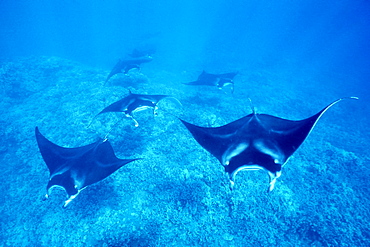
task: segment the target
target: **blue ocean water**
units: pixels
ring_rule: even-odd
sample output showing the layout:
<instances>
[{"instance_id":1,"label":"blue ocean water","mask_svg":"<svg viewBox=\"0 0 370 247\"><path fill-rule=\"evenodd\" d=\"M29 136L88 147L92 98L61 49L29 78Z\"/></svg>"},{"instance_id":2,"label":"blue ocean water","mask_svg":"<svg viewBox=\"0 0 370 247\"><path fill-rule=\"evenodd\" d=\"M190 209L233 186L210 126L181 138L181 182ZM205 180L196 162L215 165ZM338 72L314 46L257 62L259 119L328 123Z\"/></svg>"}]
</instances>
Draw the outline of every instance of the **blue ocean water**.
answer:
<instances>
[{"instance_id":1,"label":"blue ocean water","mask_svg":"<svg viewBox=\"0 0 370 247\"><path fill-rule=\"evenodd\" d=\"M370 246L369 186L370 88L370 1L225 1L150 1L146 0L108 1L4 1L0 3L0 53L1 111L0 126L3 141L0 147L1 169L3 173L0 177L1 246L268 246ZM360 100L345 100L330 108L319 121L307 139L284 166L273 191L267 194L268 177L265 171L243 171L238 173L233 190L220 162L198 144L177 117L203 127L218 127L243 117L254 111L293 120L299 120L312 116L337 98L357 96ZM86 188L64 209L65 191L54 188L48 200L43 200L50 173L39 151L34 132L36 126L51 141L61 146L71 148L93 143L107 134L117 156L122 159L143 158L126 165L105 179ZM109 113L93 118L104 108L128 95L129 91L136 94L162 94L174 96L182 105L171 99L165 99L158 103L158 116L149 110L136 112L137 128L131 119L119 121L122 114ZM214 86L191 86L182 84L195 81L203 71L215 74L236 72L233 94L229 88L219 89ZM105 83L106 78L119 59L127 59L136 51L149 52L153 59L127 72L115 74Z\"/></svg>"}]
</instances>

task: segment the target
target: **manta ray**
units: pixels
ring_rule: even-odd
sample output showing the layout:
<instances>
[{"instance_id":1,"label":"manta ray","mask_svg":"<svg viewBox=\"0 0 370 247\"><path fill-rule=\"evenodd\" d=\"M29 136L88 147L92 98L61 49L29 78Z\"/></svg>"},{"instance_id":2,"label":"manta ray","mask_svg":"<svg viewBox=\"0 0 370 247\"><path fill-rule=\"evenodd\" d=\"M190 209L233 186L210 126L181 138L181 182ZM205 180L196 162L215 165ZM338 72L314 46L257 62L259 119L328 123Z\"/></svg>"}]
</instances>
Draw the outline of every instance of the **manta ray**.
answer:
<instances>
[{"instance_id":1,"label":"manta ray","mask_svg":"<svg viewBox=\"0 0 370 247\"><path fill-rule=\"evenodd\" d=\"M143 45L134 49L133 50L129 55L130 57L135 58L143 57L148 56L152 56L156 51L156 47L152 44L146 44L144 45Z\"/></svg>"},{"instance_id":2,"label":"manta ray","mask_svg":"<svg viewBox=\"0 0 370 247\"><path fill-rule=\"evenodd\" d=\"M136 127L140 126L133 114L139 111L141 111L149 108L153 108L153 114L157 116L157 109L158 109L157 105L162 99L166 98L170 98L175 99L181 106L181 103L175 98L171 96L167 95L152 95L138 94L134 94L129 91L129 95L118 101L117 101L106 107L96 115L94 117L92 121L99 115L103 113L112 112L123 112L127 118L131 118L134 122ZM92 124L90 123L89 127Z\"/></svg>"},{"instance_id":3,"label":"manta ray","mask_svg":"<svg viewBox=\"0 0 370 247\"><path fill-rule=\"evenodd\" d=\"M229 177L232 189L234 183L236 174L242 170L264 170L268 172L269 178L269 191L273 190L277 178L281 176L282 167L286 164L288 160L304 141L312 130L321 116L332 106L344 99L359 99L356 97L348 97L339 99L328 105L316 114L303 120L295 121L285 119L265 114L257 114L253 109L253 113L235 121L220 127L210 128L197 126L180 119L185 126L199 144L219 160Z\"/></svg>"},{"instance_id":4,"label":"manta ray","mask_svg":"<svg viewBox=\"0 0 370 247\"><path fill-rule=\"evenodd\" d=\"M203 70L201 74L199 75L197 80L192 82L184 83L182 84L191 85L200 85L215 86L219 88L220 89L224 89L224 87L231 87L232 94L234 91L234 84L233 79L237 74L238 73L234 73L214 74L208 73Z\"/></svg>"},{"instance_id":5,"label":"manta ray","mask_svg":"<svg viewBox=\"0 0 370 247\"><path fill-rule=\"evenodd\" d=\"M88 186L98 182L104 179L123 166L138 159L120 159L116 157L113 149L108 140L100 140L85 146L74 148L67 148L56 145L44 137L36 126L35 132L37 143L42 156L50 172L50 177L47 186L47 192L45 197L48 198L51 192L54 187L60 187L66 191L68 199L65 202L63 207L66 207L80 192Z\"/></svg>"},{"instance_id":6,"label":"manta ray","mask_svg":"<svg viewBox=\"0 0 370 247\"><path fill-rule=\"evenodd\" d=\"M113 68L107 77L105 81L105 85L111 77L119 73L122 73L127 74L132 68L140 69L140 65L143 63L147 63L151 61L152 61L152 56L148 55L140 57L133 57L121 60L121 58Z\"/></svg>"}]
</instances>

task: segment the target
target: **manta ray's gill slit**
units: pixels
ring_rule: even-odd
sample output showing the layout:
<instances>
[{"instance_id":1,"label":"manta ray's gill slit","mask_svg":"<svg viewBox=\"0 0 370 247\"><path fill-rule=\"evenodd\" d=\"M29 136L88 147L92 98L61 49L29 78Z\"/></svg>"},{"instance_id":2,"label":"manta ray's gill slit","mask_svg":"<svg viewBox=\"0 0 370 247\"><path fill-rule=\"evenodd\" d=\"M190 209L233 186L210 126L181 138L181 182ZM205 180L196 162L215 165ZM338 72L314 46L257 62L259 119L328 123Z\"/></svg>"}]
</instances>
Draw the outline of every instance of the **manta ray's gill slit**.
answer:
<instances>
[{"instance_id":1,"label":"manta ray's gill slit","mask_svg":"<svg viewBox=\"0 0 370 247\"><path fill-rule=\"evenodd\" d=\"M273 160L275 164L278 164L282 165L285 161L286 157L278 146L271 142L267 142L262 139L258 139L253 141L253 144L256 149L262 153L263 153L271 157Z\"/></svg>"},{"instance_id":2,"label":"manta ray's gill slit","mask_svg":"<svg viewBox=\"0 0 370 247\"><path fill-rule=\"evenodd\" d=\"M234 157L239 155L240 154L248 148L249 144L245 142L241 142L243 143L239 143L236 147L232 147L225 152L222 159L224 167L230 164L230 160Z\"/></svg>"}]
</instances>

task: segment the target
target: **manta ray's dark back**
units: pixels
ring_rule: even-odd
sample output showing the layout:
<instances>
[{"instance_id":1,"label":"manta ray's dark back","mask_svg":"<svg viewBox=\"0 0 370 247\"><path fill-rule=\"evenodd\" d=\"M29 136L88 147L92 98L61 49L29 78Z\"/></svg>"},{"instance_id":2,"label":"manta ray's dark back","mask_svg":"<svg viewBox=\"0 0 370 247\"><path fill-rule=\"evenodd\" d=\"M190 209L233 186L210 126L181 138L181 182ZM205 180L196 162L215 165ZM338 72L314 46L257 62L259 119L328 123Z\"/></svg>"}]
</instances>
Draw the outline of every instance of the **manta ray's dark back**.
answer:
<instances>
[{"instance_id":1,"label":"manta ray's dark back","mask_svg":"<svg viewBox=\"0 0 370 247\"><path fill-rule=\"evenodd\" d=\"M108 112L124 112L130 115L132 111L141 105L146 104L152 107L154 107L158 102L164 98L169 97L168 95L150 95L138 94L134 94L130 91L128 96L127 96L122 99L117 101L106 107L100 112L97 115Z\"/></svg>"},{"instance_id":2,"label":"manta ray's dark back","mask_svg":"<svg viewBox=\"0 0 370 247\"><path fill-rule=\"evenodd\" d=\"M197 80L189 82L182 84L189 85L198 86L202 85L209 86L214 86L220 89L225 89L225 87L230 87L231 89L231 93L235 92L234 91L234 82L233 80L237 73L231 72L232 73L215 74L207 73L207 72L203 70L201 74L198 76Z\"/></svg>"},{"instance_id":3,"label":"manta ray's dark back","mask_svg":"<svg viewBox=\"0 0 370 247\"><path fill-rule=\"evenodd\" d=\"M288 160L291 155L295 152L308 136L321 116L332 106L345 98L341 98L333 102L311 117L297 121L293 121L265 114L259 114L253 113L226 125L214 128L210 128L197 126L182 120L182 122L199 144L219 160L221 164L225 167L225 171L229 174L232 185L237 173L243 169L252 170L262 169L267 171L270 177L270 192L274 187L275 181L281 174L281 169ZM358 99L355 97L349 97L353 99Z\"/></svg>"},{"instance_id":4,"label":"manta ray's dark back","mask_svg":"<svg viewBox=\"0 0 370 247\"><path fill-rule=\"evenodd\" d=\"M151 61L152 61L153 58L151 56L147 55L146 56L140 57L132 57L125 59L121 60L121 58L116 64L108 75L105 81L105 85L111 77L119 73L122 73L127 74L129 70L136 68L136 69L140 69L140 65L143 63L147 63Z\"/></svg>"},{"instance_id":5,"label":"manta ray's dark back","mask_svg":"<svg viewBox=\"0 0 370 247\"><path fill-rule=\"evenodd\" d=\"M85 146L74 148L67 148L56 145L44 137L36 126L35 131L36 138L40 152L50 172L50 178L47 187L47 198L50 193L52 188L56 186L64 189L68 195L68 199L65 203L64 207L77 196L79 192L87 186L91 185L104 179L126 164L138 159L121 159L117 158L111 145L108 140L99 140L91 144Z\"/></svg>"}]
</instances>

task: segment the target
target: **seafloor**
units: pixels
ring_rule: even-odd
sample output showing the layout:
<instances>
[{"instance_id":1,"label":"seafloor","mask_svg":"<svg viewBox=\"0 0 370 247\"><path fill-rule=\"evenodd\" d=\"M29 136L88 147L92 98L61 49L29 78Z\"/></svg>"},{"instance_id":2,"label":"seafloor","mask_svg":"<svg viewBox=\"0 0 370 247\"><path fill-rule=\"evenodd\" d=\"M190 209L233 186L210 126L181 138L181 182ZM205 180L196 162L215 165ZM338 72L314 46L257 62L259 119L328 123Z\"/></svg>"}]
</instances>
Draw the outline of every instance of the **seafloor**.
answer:
<instances>
[{"instance_id":1,"label":"seafloor","mask_svg":"<svg viewBox=\"0 0 370 247\"><path fill-rule=\"evenodd\" d=\"M175 116L201 126L220 126L251 113L249 97L258 112L295 120L309 117L337 98L355 95L343 95L345 79L338 79L338 86L333 88L314 78L280 73L269 70L241 70L235 81L235 94L227 94L215 88L186 86L180 83L193 80L203 68L177 73L164 70L131 71L128 75L117 75L111 78L109 85L103 85L109 71L85 66L74 62L54 57L29 57L3 63L0 70L1 100L1 114L0 123L2 142L0 149L1 165L0 197L1 223L0 246L264 246L366 246L370 243L369 176L369 125L360 118L365 108L361 101L349 100L341 102L333 107L322 117L312 133L285 166L273 192L267 194L268 178L264 171L241 172L237 175L235 189L230 191L229 182L220 163L199 145ZM34 133L35 125L51 141L64 147L76 147L91 143L102 137L119 118L118 114L106 114L98 116L90 128L86 128L95 114L128 93L129 88L133 93L173 95L183 103L182 109L171 100L163 100L159 105L158 116L153 117L150 110L136 113L140 126L136 128L131 120L123 120L108 136L118 157L143 159L128 164L106 179L86 188L66 209L62 208L65 197L64 191L55 189L48 200L43 200L49 172L39 152Z\"/></svg>"}]
</instances>

